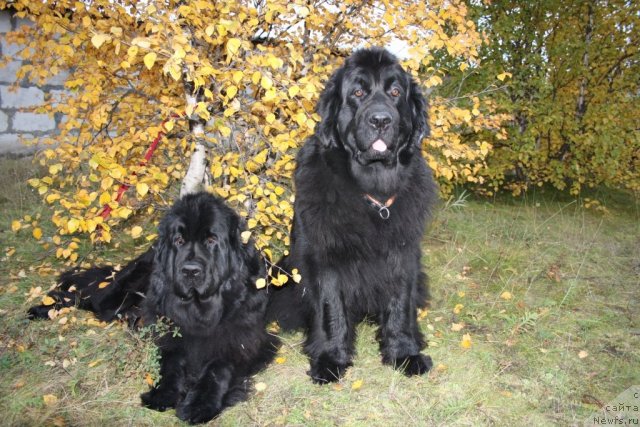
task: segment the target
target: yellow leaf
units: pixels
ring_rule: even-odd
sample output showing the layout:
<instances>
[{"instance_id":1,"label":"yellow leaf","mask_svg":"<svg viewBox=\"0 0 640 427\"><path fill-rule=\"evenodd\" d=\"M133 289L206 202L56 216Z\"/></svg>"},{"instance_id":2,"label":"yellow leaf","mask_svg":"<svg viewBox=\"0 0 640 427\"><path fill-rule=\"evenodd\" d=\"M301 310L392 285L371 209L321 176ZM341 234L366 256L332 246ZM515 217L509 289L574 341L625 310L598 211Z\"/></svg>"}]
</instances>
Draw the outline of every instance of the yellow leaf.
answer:
<instances>
[{"instance_id":1,"label":"yellow leaf","mask_svg":"<svg viewBox=\"0 0 640 427\"><path fill-rule=\"evenodd\" d=\"M269 112L265 118L265 121L266 119L267 123L272 124L276 119L275 114Z\"/></svg>"},{"instance_id":2,"label":"yellow leaf","mask_svg":"<svg viewBox=\"0 0 640 427\"><path fill-rule=\"evenodd\" d=\"M353 390L357 390L361 388L363 384L363 380L361 379L360 379L353 382L351 388Z\"/></svg>"},{"instance_id":3,"label":"yellow leaf","mask_svg":"<svg viewBox=\"0 0 640 427\"><path fill-rule=\"evenodd\" d=\"M293 274L292 276L292 280L296 283L300 283L301 279L302 281L302 276L299 274Z\"/></svg>"},{"instance_id":4,"label":"yellow leaf","mask_svg":"<svg viewBox=\"0 0 640 427\"><path fill-rule=\"evenodd\" d=\"M218 128L219 132L225 137L226 137L230 136L231 132L231 130L229 127L220 125Z\"/></svg>"},{"instance_id":5,"label":"yellow leaf","mask_svg":"<svg viewBox=\"0 0 640 427\"><path fill-rule=\"evenodd\" d=\"M472 340L470 335L468 334L464 334L462 340L460 344L461 347L467 349L471 348L472 344Z\"/></svg>"},{"instance_id":6,"label":"yellow leaf","mask_svg":"<svg viewBox=\"0 0 640 427\"><path fill-rule=\"evenodd\" d=\"M589 355L587 351L583 350L582 350L578 353L578 357L581 359L585 359L584 358L588 357L588 354Z\"/></svg>"},{"instance_id":7,"label":"yellow leaf","mask_svg":"<svg viewBox=\"0 0 640 427\"><path fill-rule=\"evenodd\" d=\"M257 289L261 289L265 287L266 285L266 281L264 278L260 278L258 279L257 279L255 284Z\"/></svg>"},{"instance_id":8,"label":"yellow leaf","mask_svg":"<svg viewBox=\"0 0 640 427\"><path fill-rule=\"evenodd\" d=\"M286 359L285 357L277 357L275 360L275 361L277 364L281 364L285 363Z\"/></svg>"},{"instance_id":9,"label":"yellow leaf","mask_svg":"<svg viewBox=\"0 0 640 427\"><path fill-rule=\"evenodd\" d=\"M262 88L263 88L266 90L268 90L273 87L273 82L270 77L266 76L262 76L260 83Z\"/></svg>"},{"instance_id":10,"label":"yellow leaf","mask_svg":"<svg viewBox=\"0 0 640 427\"><path fill-rule=\"evenodd\" d=\"M244 76L244 72L241 70L236 70L238 71L234 71L232 75L232 80L237 84L241 82Z\"/></svg>"},{"instance_id":11,"label":"yellow leaf","mask_svg":"<svg viewBox=\"0 0 640 427\"><path fill-rule=\"evenodd\" d=\"M34 238L38 240L40 240L42 236L42 231L39 227L35 227L37 228L34 228L32 233Z\"/></svg>"},{"instance_id":12,"label":"yellow leaf","mask_svg":"<svg viewBox=\"0 0 640 427\"><path fill-rule=\"evenodd\" d=\"M226 88L226 94L229 99L230 99L234 98L238 91L238 88L234 85L232 85Z\"/></svg>"},{"instance_id":13,"label":"yellow leaf","mask_svg":"<svg viewBox=\"0 0 640 427\"><path fill-rule=\"evenodd\" d=\"M102 205L109 203L111 201L111 197L110 193L105 191L106 192L101 193L100 197L99 198L99 204Z\"/></svg>"},{"instance_id":14,"label":"yellow leaf","mask_svg":"<svg viewBox=\"0 0 640 427\"><path fill-rule=\"evenodd\" d=\"M459 67L460 71L464 72L468 67L469 66L468 63L464 62L462 63L461 63Z\"/></svg>"},{"instance_id":15,"label":"yellow leaf","mask_svg":"<svg viewBox=\"0 0 640 427\"><path fill-rule=\"evenodd\" d=\"M149 186L145 183L138 183L136 186L136 190L138 194L142 197L144 197L149 191Z\"/></svg>"},{"instance_id":16,"label":"yellow leaf","mask_svg":"<svg viewBox=\"0 0 640 427\"><path fill-rule=\"evenodd\" d=\"M230 38L227 42L226 46L227 54L231 57L232 57L236 56L239 51L241 44L242 44L240 39L234 38Z\"/></svg>"},{"instance_id":17,"label":"yellow leaf","mask_svg":"<svg viewBox=\"0 0 640 427\"><path fill-rule=\"evenodd\" d=\"M502 74L497 75L497 77L500 81L504 81L508 76L510 78L512 75L513 74L506 72L500 73Z\"/></svg>"},{"instance_id":18,"label":"yellow leaf","mask_svg":"<svg viewBox=\"0 0 640 427\"><path fill-rule=\"evenodd\" d=\"M171 120L164 123L164 129L168 132L170 132L174 127L175 122L172 120ZM187 114L190 115L192 114Z\"/></svg>"},{"instance_id":19,"label":"yellow leaf","mask_svg":"<svg viewBox=\"0 0 640 427\"><path fill-rule=\"evenodd\" d=\"M111 282L103 281L98 284L98 288L101 289L102 289L110 285Z\"/></svg>"},{"instance_id":20,"label":"yellow leaf","mask_svg":"<svg viewBox=\"0 0 640 427\"><path fill-rule=\"evenodd\" d=\"M55 299L47 295L42 300L42 305L47 306L52 305L56 303Z\"/></svg>"},{"instance_id":21,"label":"yellow leaf","mask_svg":"<svg viewBox=\"0 0 640 427\"><path fill-rule=\"evenodd\" d=\"M67 230L69 233L73 233L78 229L79 225L80 224L78 220L74 218L71 218L67 223Z\"/></svg>"},{"instance_id":22,"label":"yellow leaf","mask_svg":"<svg viewBox=\"0 0 640 427\"><path fill-rule=\"evenodd\" d=\"M157 54L154 52L148 52L144 57L144 63L146 67L150 70L151 70L157 58Z\"/></svg>"},{"instance_id":23,"label":"yellow leaf","mask_svg":"<svg viewBox=\"0 0 640 427\"><path fill-rule=\"evenodd\" d=\"M146 372L144 377L145 381L149 386L153 386L154 381L153 378L150 373Z\"/></svg>"},{"instance_id":24,"label":"yellow leaf","mask_svg":"<svg viewBox=\"0 0 640 427\"><path fill-rule=\"evenodd\" d=\"M48 395L43 395L43 400L45 405L47 406L51 406L56 404L58 400L57 396L50 394L46 394Z\"/></svg>"},{"instance_id":25,"label":"yellow leaf","mask_svg":"<svg viewBox=\"0 0 640 427\"><path fill-rule=\"evenodd\" d=\"M457 294L460 298L464 297L466 295L464 291L458 291Z\"/></svg>"},{"instance_id":26,"label":"yellow leaf","mask_svg":"<svg viewBox=\"0 0 640 427\"><path fill-rule=\"evenodd\" d=\"M284 64L283 60L274 56L269 56L269 58L267 60L268 65L272 68L275 69L277 69L283 66Z\"/></svg>"},{"instance_id":27,"label":"yellow leaf","mask_svg":"<svg viewBox=\"0 0 640 427\"><path fill-rule=\"evenodd\" d=\"M456 304L456 305L453 310L453 311L455 314L459 314L464 307L464 305L462 304Z\"/></svg>"},{"instance_id":28,"label":"yellow leaf","mask_svg":"<svg viewBox=\"0 0 640 427\"><path fill-rule=\"evenodd\" d=\"M143 230L141 226L133 226L131 230L131 236L135 239L141 236Z\"/></svg>"},{"instance_id":29,"label":"yellow leaf","mask_svg":"<svg viewBox=\"0 0 640 427\"><path fill-rule=\"evenodd\" d=\"M266 390L267 387L265 383L263 382L258 382L260 383L256 383L255 386L256 391L261 392L265 390Z\"/></svg>"},{"instance_id":30,"label":"yellow leaf","mask_svg":"<svg viewBox=\"0 0 640 427\"><path fill-rule=\"evenodd\" d=\"M300 90L299 86L291 86L290 88L289 86L288 93L289 97L292 98L296 96L300 91Z\"/></svg>"},{"instance_id":31,"label":"yellow leaf","mask_svg":"<svg viewBox=\"0 0 640 427\"><path fill-rule=\"evenodd\" d=\"M241 234L241 239L243 244L247 244L251 236L251 231L243 231Z\"/></svg>"},{"instance_id":32,"label":"yellow leaf","mask_svg":"<svg viewBox=\"0 0 640 427\"><path fill-rule=\"evenodd\" d=\"M512 299L512 294L508 291L504 291L500 296L500 298L504 300L508 300Z\"/></svg>"},{"instance_id":33,"label":"yellow leaf","mask_svg":"<svg viewBox=\"0 0 640 427\"><path fill-rule=\"evenodd\" d=\"M91 39L92 44L97 48L99 48L107 41L111 40L111 36L101 33L99 34L95 34Z\"/></svg>"},{"instance_id":34,"label":"yellow leaf","mask_svg":"<svg viewBox=\"0 0 640 427\"><path fill-rule=\"evenodd\" d=\"M13 232L16 232L21 229L21 222L17 220L13 220L11 224L11 228Z\"/></svg>"},{"instance_id":35,"label":"yellow leaf","mask_svg":"<svg viewBox=\"0 0 640 427\"><path fill-rule=\"evenodd\" d=\"M96 366L97 365L102 362L102 359L99 359L95 360L89 363L88 366L89 367L91 368Z\"/></svg>"},{"instance_id":36,"label":"yellow leaf","mask_svg":"<svg viewBox=\"0 0 640 427\"><path fill-rule=\"evenodd\" d=\"M451 330L455 332L457 332L463 329L465 325L464 323L453 323L451 326Z\"/></svg>"}]
</instances>

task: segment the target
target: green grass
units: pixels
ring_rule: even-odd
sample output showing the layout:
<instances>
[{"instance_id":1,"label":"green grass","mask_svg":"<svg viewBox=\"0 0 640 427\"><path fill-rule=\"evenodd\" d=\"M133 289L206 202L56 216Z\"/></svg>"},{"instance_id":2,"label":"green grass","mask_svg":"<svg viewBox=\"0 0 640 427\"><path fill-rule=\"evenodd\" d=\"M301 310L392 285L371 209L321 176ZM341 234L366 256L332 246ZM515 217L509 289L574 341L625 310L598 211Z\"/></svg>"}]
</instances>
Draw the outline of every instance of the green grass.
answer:
<instances>
[{"instance_id":1,"label":"green grass","mask_svg":"<svg viewBox=\"0 0 640 427\"><path fill-rule=\"evenodd\" d=\"M303 334L282 334L281 359L255 378L267 388L253 394L250 400L224 412L213 424L226 426L265 425L528 425L579 424L598 407L631 386L640 384L640 225L639 201L628 194L601 191L585 197L597 198L608 208L608 214L580 207L582 202L545 189L517 199L504 196L490 201L470 197L463 203L443 204L424 240L424 262L430 275L432 302L427 315L420 322L431 346L427 350L437 367L424 377L408 379L380 363L372 325L360 325L355 363L338 385L314 386L306 375L308 364L301 351ZM116 322L106 328L90 324L91 314L73 310L63 326L56 321L29 323L25 318L30 288L41 287L45 290L55 283L55 272L65 267L31 237L31 229L11 232L11 220L41 214L39 225L47 236L52 235L48 208L23 184L35 168L25 160L1 160L0 229L0 405L1 425L180 425L173 412L159 413L141 408L138 395L146 389L145 372L155 372L153 345ZM138 251L130 241L119 248L92 252L93 257L120 263ZM470 349L460 346L465 333L472 338ZM55 395L56 402L45 404L44 395ZM465 323L462 330L452 331L452 325ZM15 248L15 253L7 257L8 248Z\"/></svg>"}]
</instances>

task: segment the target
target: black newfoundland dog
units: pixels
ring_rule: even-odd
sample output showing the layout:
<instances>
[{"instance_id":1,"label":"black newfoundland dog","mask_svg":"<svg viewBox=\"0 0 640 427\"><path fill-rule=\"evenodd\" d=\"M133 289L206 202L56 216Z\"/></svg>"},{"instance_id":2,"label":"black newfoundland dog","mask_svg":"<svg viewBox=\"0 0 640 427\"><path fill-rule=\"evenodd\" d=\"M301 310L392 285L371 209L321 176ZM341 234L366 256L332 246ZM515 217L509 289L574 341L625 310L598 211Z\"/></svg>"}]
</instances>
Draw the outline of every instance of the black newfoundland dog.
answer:
<instances>
[{"instance_id":1,"label":"black newfoundland dog","mask_svg":"<svg viewBox=\"0 0 640 427\"><path fill-rule=\"evenodd\" d=\"M56 306L35 306L28 312L32 318L45 317L50 309L77 304L81 308L94 311L100 319L107 320L124 317L134 324L140 316L144 324L154 324L161 318L178 328L178 334L169 332L157 337L157 343L161 352L161 378L159 384L141 396L143 405L161 411L175 407L178 418L194 424L210 420L226 408L246 399L251 376L261 370L272 360L279 342L265 331L265 313L268 297L266 291L256 289L255 280L265 274L264 265L252 241L242 243L243 224L237 214L214 196L201 192L180 199L160 223L158 240L152 248L117 273L111 266L64 274L60 286L49 294L57 301ZM107 287L99 285L109 281Z\"/></svg>"},{"instance_id":2,"label":"black newfoundland dog","mask_svg":"<svg viewBox=\"0 0 640 427\"><path fill-rule=\"evenodd\" d=\"M366 318L377 322L382 361L410 375L424 374L432 367L431 357L419 353L425 344L417 323L417 308L427 302L426 277L421 270L421 242L432 206L437 197L436 188L429 169L421 154L421 142L428 133L426 102L417 85L392 54L383 49L357 50L334 74L321 95L317 109L322 119L314 136L310 137L298 153L295 180L296 193L290 255L281 262L288 271L296 267L302 275L301 284L287 286L272 293L268 310L270 318L278 320L284 329L305 327L307 335L305 350L310 360L310 375L314 382L321 384L338 380L352 363L356 324Z\"/></svg>"}]
</instances>

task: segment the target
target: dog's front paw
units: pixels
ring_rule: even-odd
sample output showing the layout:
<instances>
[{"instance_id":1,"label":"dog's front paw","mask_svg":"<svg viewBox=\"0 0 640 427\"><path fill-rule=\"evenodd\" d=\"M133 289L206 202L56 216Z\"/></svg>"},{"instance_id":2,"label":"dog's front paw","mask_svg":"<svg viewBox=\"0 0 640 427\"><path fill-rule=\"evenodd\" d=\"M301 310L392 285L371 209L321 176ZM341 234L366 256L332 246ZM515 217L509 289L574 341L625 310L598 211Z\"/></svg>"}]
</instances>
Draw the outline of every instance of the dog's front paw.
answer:
<instances>
[{"instance_id":1,"label":"dog's front paw","mask_svg":"<svg viewBox=\"0 0 640 427\"><path fill-rule=\"evenodd\" d=\"M177 397L176 393L170 390L159 388L154 388L149 391L140 395L143 406L155 410L162 412L169 408L173 408L176 405Z\"/></svg>"},{"instance_id":2,"label":"dog's front paw","mask_svg":"<svg viewBox=\"0 0 640 427\"><path fill-rule=\"evenodd\" d=\"M214 403L214 396L204 396L196 392L192 391L187 394L185 398L176 408L176 416L180 419L191 424L197 424L204 423L219 415L222 410L223 409Z\"/></svg>"},{"instance_id":3,"label":"dog's front paw","mask_svg":"<svg viewBox=\"0 0 640 427\"><path fill-rule=\"evenodd\" d=\"M321 356L320 358L311 361L311 369L306 373L311 377L313 382L320 385L338 381L345 373L348 367L351 366L351 363L338 363L326 356Z\"/></svg>"},{"instance_id":4,"label":"dog's front paw","mask_svg":"<svg viewBox=\"0 0 640 427\"><path fill-rule=\"evenodd\" d=\"M432 368L433 364L432 360L430 356L421 354L417 354L398 359L394 363L395 368L401 370L406 376L422 375L427 372Z\"/></svg>"}]
</instances>

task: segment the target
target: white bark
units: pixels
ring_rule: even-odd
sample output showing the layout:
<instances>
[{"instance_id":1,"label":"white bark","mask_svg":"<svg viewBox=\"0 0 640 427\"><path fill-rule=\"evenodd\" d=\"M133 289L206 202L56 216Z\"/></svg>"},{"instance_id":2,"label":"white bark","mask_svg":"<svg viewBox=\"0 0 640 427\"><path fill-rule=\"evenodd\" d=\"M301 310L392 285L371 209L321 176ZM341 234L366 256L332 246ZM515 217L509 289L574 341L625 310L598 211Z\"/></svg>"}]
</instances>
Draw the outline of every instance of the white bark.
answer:
<instances>
[{"instance_id":1,"label":"white bark","mask_svg":"<svg viewBox=\"0 0 640 427\"><path fill-rule=\"evenodd\" d=\"M207 165L208 151L203 141L204 133L203 125L199 121L195 120L190 122L193 124L192 131L195 143L195 147L190 159L190 163L186 174L181 184L180 197L203 190L203 185L206 185L208 180ZM191 105L195 107L197 100L195 96L187 94L187 106Z\"/></svg>"}]
</instances>

